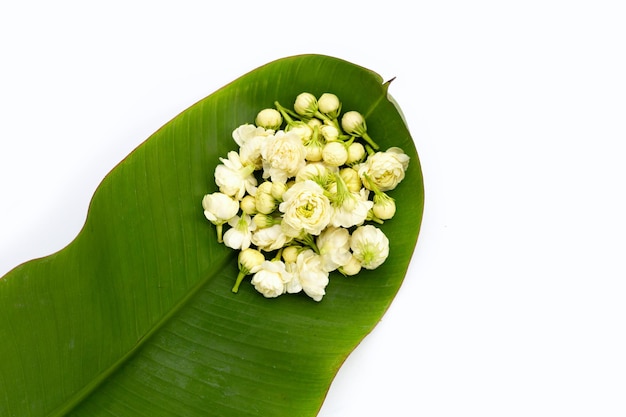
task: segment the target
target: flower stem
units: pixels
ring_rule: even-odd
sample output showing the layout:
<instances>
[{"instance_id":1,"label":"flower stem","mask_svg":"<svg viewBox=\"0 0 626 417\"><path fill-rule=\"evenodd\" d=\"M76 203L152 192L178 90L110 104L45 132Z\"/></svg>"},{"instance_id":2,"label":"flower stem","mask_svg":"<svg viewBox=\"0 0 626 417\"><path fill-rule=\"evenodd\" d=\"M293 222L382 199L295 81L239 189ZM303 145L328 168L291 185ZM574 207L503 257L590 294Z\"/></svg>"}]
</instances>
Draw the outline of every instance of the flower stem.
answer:
<instances>
[{"instance_id":1,"label":"flower stem","mask_svg":"<svg viewBox=\"0 0 626 417\"><path fill-rule=\"evenodd\" d=\"M314 117L316 117L324 121L332 121L332 119L326 115L322 113L319 110L315 112Z\"/></svg>"},{"instance_id":2,"label":"flower stem","mask_svg":"<svg viewBox=\"0 0 626 417\"><path fill-rule=\"evenodd\" d=\"M340 207L344 204L345 199L351 197L350 192L343 178L339 173L335 173L334 178L337 186L337 190L335 194L331 197L331 201L333 202L335 207Z\"/></svg>"},{"instance_id":3,"label":"flower stem","mask_svg":"<svg viewBox=\"0 0 626 417\"><path fill-rule=\"evenodd\" d=\"M299 239L301 243L302 243L309 246L316 254L320 254L319 249L316 244L314 239L311 234L306 233L301 239Z\"/></svg>"},{"instance_id":4,"label":"flower stem","mask_svg":"<svg viewBox=\"0 0 626 417\"><path fill-rule=\"evenodd\" d=\"M218 244L219 243L223 243L223 237L222 239L223 231L223 223L222 225L221 223L216 225L217 237Z\"/></svg>"},{"instance_id":5,"label":"flower stem","mask_svg":"<svg viewBox=\"0 0 626 417\"><path fill-rule=\"evenodd\" d=\"M378 144L376 144L375 140L374 142L368 134L367 132L363 132L361 136L374 150L379 150L380 148Z\"/></svg>"},{"instance_id":6,"label":"flower stem","mask_svg":"<svg viewBox=\"0 0 626 417\"><path fill-rule=\"evenodd\" d=\"M237 293L240 285L243 279L247 274L245 271L241 270L240 270L237 277L236 281L232 289L233 294L234 293Z\"/></svg>"},{"instance_id":7,"label":"flower stem","mask_svg":"<svg viewBox=\"0 0 626 417\"><path fill-rule=\"evenodd\" d=\"M378 224L384 224L384 221L381 219L377 217L370 211L367 216L366 220L372 221Z\"/></svg>"},{"instance_id":8,"label":"flower stem","mask_svg":"<svg viewBox=\"0 0 626 417\"><path fill-rule=\"evenodd\" d=\"M274 104L278 110L282 115L288 125L290 125L294 122L293 119L290 114L292 114L289 110L285 108L277 101L275 101Z\"/></svg>"}]
</instances>

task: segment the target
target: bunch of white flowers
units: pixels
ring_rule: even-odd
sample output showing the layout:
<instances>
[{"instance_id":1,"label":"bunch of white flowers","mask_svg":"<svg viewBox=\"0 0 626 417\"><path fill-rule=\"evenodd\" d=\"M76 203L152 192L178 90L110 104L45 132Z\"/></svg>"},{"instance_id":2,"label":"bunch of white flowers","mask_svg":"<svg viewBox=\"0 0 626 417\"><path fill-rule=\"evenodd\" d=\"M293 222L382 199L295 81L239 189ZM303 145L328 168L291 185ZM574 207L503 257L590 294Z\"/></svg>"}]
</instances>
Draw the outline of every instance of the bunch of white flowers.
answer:
<instances>
[{"instance_id":1,"label":"bunch of white flowers","mask_svg":"<svg viewBox=\"0 0 626 417\"><path fill-rule=\"evenodd\" d=\"M217 241L240 252L238 257L239 273L232 290L236 293L245 275L253 275L251 283L264 297L271 298L287 293L303 292L316 301L321 301L329 281L329 273L336 270L345 276L355 275L362 269L375 269L387 259L389 252L389 240L377 225L392 218L396 210L395 200L387 194L403 181L410 159L400 148L392 147L383 152L368 134L364 117L358 111L349 111L341 116L341 102L335 94L325 93L318 98L307 92L297 95L292 111L275 102L275 108L261 109L254 122L241 125L233 131L232 137L239 147L239 151L230 151L216 168L214 175L218 191L204 196L202 204L206 218L217 227Z\"/></svg>"}]
</instances>

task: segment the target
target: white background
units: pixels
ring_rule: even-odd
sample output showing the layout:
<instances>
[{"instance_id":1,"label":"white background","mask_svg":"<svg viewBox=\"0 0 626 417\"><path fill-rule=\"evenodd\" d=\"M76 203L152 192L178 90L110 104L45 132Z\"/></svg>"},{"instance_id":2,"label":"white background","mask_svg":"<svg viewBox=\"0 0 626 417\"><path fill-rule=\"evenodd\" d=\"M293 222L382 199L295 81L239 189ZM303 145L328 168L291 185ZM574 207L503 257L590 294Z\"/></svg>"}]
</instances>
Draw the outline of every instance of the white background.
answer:
<instances>
[{"instance_id":1,"label":"white background","mask_svg":"<svg viewBox=\"0 0 626 417\"><path fill-rule=\"evenodd\" d=\"M420 156L425 179L426 201L422 230L408 276L386 317L350 356L331 387L319 417L418 416L626 416L626 162L626 15L619 1L481 1L282 2L126 1L93 2L36 0L0 4L0 276L22 262L57 251L70 242L82 227L91 196L102 179L116 164L158 128L193 103L254 68L279 58L302 53L320 53L339 57L374 70L385 79L397 77L389 90L404 111Z\"/></svg>"}]
</instances>

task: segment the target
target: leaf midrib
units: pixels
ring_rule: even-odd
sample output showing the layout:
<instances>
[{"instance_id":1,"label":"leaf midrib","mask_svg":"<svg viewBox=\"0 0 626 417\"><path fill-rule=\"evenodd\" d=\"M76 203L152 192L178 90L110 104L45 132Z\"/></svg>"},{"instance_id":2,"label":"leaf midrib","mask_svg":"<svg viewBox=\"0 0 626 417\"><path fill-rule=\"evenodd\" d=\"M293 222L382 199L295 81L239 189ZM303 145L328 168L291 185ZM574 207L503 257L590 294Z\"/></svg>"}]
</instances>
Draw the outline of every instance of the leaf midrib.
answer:
<instances>
[{"instance_id":1,"label":"leaf midrib","mask_svg":"<svg viewBox=\"0 0 626 417\"><path fill-rule=\"evenodd\" d=\"M180 311L202 290L215 275L209 273L195 285L189 289L187 293L142 336L130 350L117 361L111 365L71 397L63 404L47 415L47 417L61 417L66 415L83 402L82 401L88 397L111 376L125 364L150 341L153 336L160 330ZM213 270L218 271L222 270L235 257L234 253L224 256Z\"/></svg>"}]
</instances>

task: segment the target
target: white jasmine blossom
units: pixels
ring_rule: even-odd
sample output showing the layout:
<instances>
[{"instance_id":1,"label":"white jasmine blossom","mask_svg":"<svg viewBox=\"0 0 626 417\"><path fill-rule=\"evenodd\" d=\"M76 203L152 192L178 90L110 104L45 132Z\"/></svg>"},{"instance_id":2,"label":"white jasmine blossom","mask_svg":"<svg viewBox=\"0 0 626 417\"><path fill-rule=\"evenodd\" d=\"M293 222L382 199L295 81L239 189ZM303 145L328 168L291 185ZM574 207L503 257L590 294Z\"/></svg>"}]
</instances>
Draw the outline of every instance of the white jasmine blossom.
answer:
<instances>
[{"instance_id":1,"label":"white jasmine blossom","mask_svg":"<svg viewBox=\"0 0 626 417\"><path fill-rule=\"evenodd\" d=\"M231 133L234 140L239 146L239 153L241 161L243 165L253 165L256 171L262 168L261 149L267 138L273 136L274 131L270 129L265 129L261 127L257 127L251 124L245 124L240 126Z\"/></svg>"},{"instance_id":2,"label":"white jasmine blossom","mask_svg":"<svg viewBox=\"0 0 626 417\"><path fill-rule=\"evenodd\" d=\"M351 249L354 256L360 263L363 268L368 269L374 269L381 265L387 258L389 254L389 240L379 228L371 225L359 226L351 235Z\"/></svg>"},{"instance_id":3,"label":"white jasmine blossom","mask_svg":"<svg viewBox=\"0 0 626 417\"><path fill-rule=\"evenodd\" d=\"M404 179L406 170L408 166L409 157L399 148L391 148L385 152L377 152L369 156L366 161L358 166L358 171L364 186L370 189L376 187L381 191L387 191L395 189L398 184Z\"/></svg>"},{"instance_id":4,"label":"white jasmine blossom","mask_svg":"<svg viewBox=\"0 0 626 417\"><path fill-rule=\"evenodd\" d=\"M402 164L404 170L405 172L408 168L410 160L409 156L405 154L403 150L401 148L397 147L391 147L387 149L386 153L394 157Z\"/></svg>"},{"instance_id":5,"label":"white jasmine blossom","mask_svg":"<svg viewBox=\"0 0 626 417\"><path fill-rule=\"evenodd\" d=\"M255 136L250 139L240 146L239 155L242 165L249 166L253 166L255 170L260 170L262 167L262 157L261 152L263 147L265 143L268 139L268 136Z\"/></svg>"},{"instance_id":6,"label":"white jasmine blossom","mask_svg":"<svg viewBox=\"0 0 626 417\"><path fill-rule=\"evenodd\" d=\"M220 192L214 192L203 197L202 204L204 210L204 214L207 219L217 227L217 238L218 242L222 243L222 225L238 214L239 209L239 205L238 201L227 195Z\"/></svg>"},{"instance_id":7,"label":"white jasmine blossom","mask_svg":"<svg viewBox=\"0 0 626 417\"><path fill-rule=\"evenodd\" d=\"M330 222L331 226L349 228L356 225L361 225L366 219L368 214L374 203L368 199L369 191L363 188L356 192L350 192L341 176L337 174L335 176L336 192L332 201L333 213Z\"/></svg>"},{"instance_id":8,"label":"white jasmine blossom","mask_svg":"<svg viewBox=\"0 0 626 417\"><path fill-rule=\"evenodd\" d=\"M232 135L233 140L240 146L246 141L250 138L254 137L257 131L264 131L264 129L256 126L253 124L246 123L239 126L233 130Z\"/></svg>"},{"instance_id":9,"label":"white jasmine blossom","mask_svg":"<svg viewBox=\"0 0 626 417\"><path fill-rule=\"evenodd\" d=\"M289 132L278 131L273 137L269 138L262 150L263 164L263 179L271 178L271 180L284 183L291 177L295 176L298 171L306 165L306 150L299 136L295 133Z\"/></svg>"},{"instance_id":10,"label":"white jasmine blossom","mask_svg":"<svg viewBox=\"0 0 626 417\"><path fill-rule=\"evenodd\" d=\"M255 119L255 124L260 127L267 129L276 130L280 129L283 121L281 114L278 110L271 108L260 110Z\"/></svg>"},{"instance_id":11,"label":"white jasmine blossom","mask_svg":"<svg viewBox=\"0 0 626 417\"><path fill-rule=\"evenodd\" d=\"M317 254L311 249L305 249L298 254L295 267L295 273L293 278L297 280L299 285L305 293L315 301L321 301L325 293L325 289L329 282L328 272L323 269L321 256Z\"/></svg>"},{"instance_id":12,"label":"white jasmine blossom","mask_svg":"<svg viewBox=\"0 0 626 417\"><path fill-rule=\"evenodd\" d=\"M261 264L259 269L254 275L251 281L257 291L267 298L275 298L285 293L287 285L293 279L293 274L287 271L284 263L279 260L274 260L270 261L266 260Z\"/></svg>"},{"instance_id":13,"label":"white jasmine blossom","mask_svg":"<svg viewBox=\"0 0 626 417\"><path fill-rule=\"evenodd\" d=\"M210 194L205 195L202 201L205 216L212 224L224 224L238 213L239 209L239 204L237 200L220 192L215 192Z\"/></svg>"},{"instance_id":14,"label":"white jasmine blossom","mask_svg":"<svg viewBox=\"0 0 626 417\"><path fill-rule=\"evenodd\" d=\"M226 231L223 236L223 241L226 246L236 250L246 249L250 247L252 232L256 229L256 225L248 214L244 214L241 216L235 216L227 222L232 227Z\"/></svg>"},{"instance_id":15,"label":"white jasmine blossom","mask_svg":"<svg viewBox=\"0 0 626 417\"><path fill-rule=\"evenodd\" d=\"M267 130L262 127L258 127L252 124L243 124L236 128L232 133L232 139L236 142L238 146L242 146L248 141L257 136L265 137L269 135L273 134L273 131L268 132Z\"/></svg>"},{"instance_id":16,"label":"white jasmine blossom","mask_svg":"<svg viewBox=\"0 0 626 417\"><path fill-rule=\"evenodd\" d=\"M322 262L322 268L327 272L331 272L340 267L346 265L352 256L350 249L350 234L348 230L344 228L331 226L325 229L316 239L316 243Z\"/></svg>"},{"instance_id":17,"label":"white jasmine blossom","mask_svg":"<svg viewBox=\"0 0 626 417\"><path fill-rule=\"evenodd\" d=\"M275 225L261 229L257 228L252 234L251 241L258 249L266 252L270 252L281 248L291 241L293 238L286 235L281 224L275 224Z\"/></svg>"},{"instance_id":18,"label":"white jasmine blossom","mask_svg":"<svg viewBox=\"0 0 626 417\"><path fill-rule=\"evenodd\" d=\"M286 234L293 237L299 236L302 232L314 235L319 235L323 229L327 226L330 221L332 214L332 210L329 199L325 196L323 188L315 182L311 180L307 180L296 183L283 194L284 201L279 205L279 209L283 214L283 228Z\"/></svg>"},{"instance_id":19,"label":"white jasmine blossom","mask_svg":"<svg viewBox=\"0 0 626 417\"><path fill-rule=\"evenodd\" d=\"M358 225L362 225L366 220L369 212L373 206L373 202L368 199L368 190L362 189L358 192L348 192L348 195L344 199L341 204L337 204L333 205L333 214L330 222L331 226L349 228Z\"/></svg>"},{"instance_id":20,"label":"white jasmine blossom","mask_svg":"<svg viewBox=\"0 0 626 417\"><path fill-rule=\"evenodd\" d=\"M232 151L228 153L228 158L220 158L221 164L216 167L215 172L215 181L221 192L238 200L242 199L246 192L252 195L256 194L256 189L257 181L253 174L255 168L250 165L245 166L243 165L237 152Z\"/></svg>"},{"instance_id":21,"label":"white jasmine blossom","mask_svg":"<svg viewBox=\"0 0 626 417\"><path fill-rule=\"evenodd\" d=\"M290 262L285 261L286 270L292 274L292 278L290 282L286 285L286 292L290 294L294 294L298 293L302 291L302 287L298 278L298 274L297 265L296 261L288 261Z\"/></svg>"}]
</instances>

